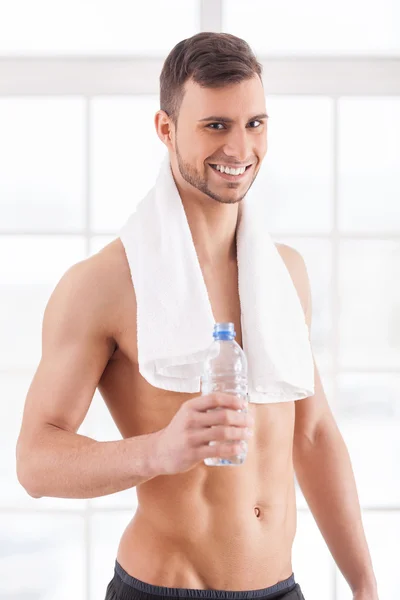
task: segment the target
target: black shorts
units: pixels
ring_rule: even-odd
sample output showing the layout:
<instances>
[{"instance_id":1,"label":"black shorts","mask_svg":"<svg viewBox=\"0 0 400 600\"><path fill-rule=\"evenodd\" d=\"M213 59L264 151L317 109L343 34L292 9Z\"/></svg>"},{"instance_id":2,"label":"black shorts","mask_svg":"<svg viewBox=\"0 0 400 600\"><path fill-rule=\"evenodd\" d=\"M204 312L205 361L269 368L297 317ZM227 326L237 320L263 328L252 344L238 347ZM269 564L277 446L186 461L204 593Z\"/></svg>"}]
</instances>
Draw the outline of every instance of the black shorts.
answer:
<instances>
[{"instance_id":1,"label":"black shorts","mask_svg":"<svg viewBox=\"0 0 400 600\"><path fill-rule=\"evenodd\" d=\"M266 599L271 600L304 600L299 584L295 583L294 573L287 579L267 588L247 591L209 590L163 587L146 583L130 575L120 565L117 560L115 563L114 576L107 588L105 600L161 600L160 597L166 597L170 600L178 600L201 599L205 598L215 600L252 600L250 599L262 600Z\"/></svg>"}]
</instances>

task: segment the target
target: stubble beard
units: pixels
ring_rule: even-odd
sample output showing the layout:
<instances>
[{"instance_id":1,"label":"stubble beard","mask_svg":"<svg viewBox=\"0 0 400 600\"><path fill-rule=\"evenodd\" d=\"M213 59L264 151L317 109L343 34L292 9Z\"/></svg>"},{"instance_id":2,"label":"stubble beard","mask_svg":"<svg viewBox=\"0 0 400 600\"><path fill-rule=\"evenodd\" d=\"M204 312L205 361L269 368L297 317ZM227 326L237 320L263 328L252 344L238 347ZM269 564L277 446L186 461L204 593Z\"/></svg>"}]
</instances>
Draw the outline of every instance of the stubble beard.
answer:
<instances>
[{"instance_id":1,"label":"stubble beard","mask_svg":"<svg viewBox=\"0 0 400 600\"><path fill-rule=\"evenodd\" d=\"M208 187L208 183L206 179L202 178L198 171L191 165L183 160L178 148L178 144L176 142L176 152L178 167L182 178L188 183L209 197L218 202L225 204L234 204L243 200L254 182L256 175L253 178L245 193L241 196L235 199L225 198L214 192ZM236 189L236 184L233 182L228 182L228 188Z\"/></svg>"}]
</instances>

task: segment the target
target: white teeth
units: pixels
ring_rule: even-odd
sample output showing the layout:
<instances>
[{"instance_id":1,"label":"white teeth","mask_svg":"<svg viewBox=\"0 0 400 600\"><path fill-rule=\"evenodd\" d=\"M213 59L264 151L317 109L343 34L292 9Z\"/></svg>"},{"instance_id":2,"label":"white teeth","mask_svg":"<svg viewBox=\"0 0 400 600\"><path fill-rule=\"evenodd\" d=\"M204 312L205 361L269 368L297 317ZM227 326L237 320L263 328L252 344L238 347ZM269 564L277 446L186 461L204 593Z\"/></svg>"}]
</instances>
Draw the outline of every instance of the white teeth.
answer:
<instances>
[{"instance_id":1,"label":"white teeth","mask_svg":"<svg viewBox=\"0 0 400 600\"><path fill-rule=\"evenodd\" d=\"M232 175L240 175L244 173L246 169L246 167L236 169L227 167L222 165L218 165L217 164L216 169L223 173L226 173Z\"/></svg>"}]
</instances>

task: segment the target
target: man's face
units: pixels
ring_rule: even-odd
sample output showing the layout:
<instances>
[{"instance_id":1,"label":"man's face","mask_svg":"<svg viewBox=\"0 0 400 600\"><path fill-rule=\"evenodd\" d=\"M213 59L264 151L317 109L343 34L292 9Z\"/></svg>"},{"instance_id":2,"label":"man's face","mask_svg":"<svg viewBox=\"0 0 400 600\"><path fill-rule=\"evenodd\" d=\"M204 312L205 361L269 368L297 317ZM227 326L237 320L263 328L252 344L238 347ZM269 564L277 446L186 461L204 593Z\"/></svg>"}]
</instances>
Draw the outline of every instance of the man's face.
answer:
<instances>
[{"instance_id":1,"label":"man's face","mask_svg":"<svg viewBox=\"0 0 400 600\"><path fill-rule=\"evenodd\" d=\"M267 150L267 120L264 91L259 76L236 84L218 88L202 88L191 80L185 83L185 93L179 112L173 147L172 159L177 166L184 185L196 189L219 202L229 204L238 202L243 199L257 175ZM236 168L246 167L245 173L237 175L230 175L217 170L216 165Z\"/></svg>"}]
</instances>

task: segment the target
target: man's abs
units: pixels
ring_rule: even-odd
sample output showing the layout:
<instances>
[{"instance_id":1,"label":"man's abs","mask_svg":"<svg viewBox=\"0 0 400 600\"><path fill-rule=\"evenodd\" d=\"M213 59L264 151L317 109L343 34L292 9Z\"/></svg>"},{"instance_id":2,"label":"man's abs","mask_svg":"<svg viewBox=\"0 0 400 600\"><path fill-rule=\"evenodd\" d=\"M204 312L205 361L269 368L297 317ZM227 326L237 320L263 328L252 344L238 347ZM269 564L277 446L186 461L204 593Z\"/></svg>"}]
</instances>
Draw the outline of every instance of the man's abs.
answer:
<instances>
[{"instance_id":1,"label":"man's abs","mask_svg":"<svg viewBox=\"0 0 400 600\"><path fill-rule=\"evenodd\" d=\"M292 454L295 406L293 402L269 404L249 404L249 410L255 419L254 434L248 441L249 448L245 462L238 466L211 467L201 463L185 473L157 476L137 486L138 509L122 536L116 559L130 575L153 585L203 589L255 589L267 587L289 577L292 573L291 552L296 526L296 511ZM137 368L124 358L120 357L107 367L100 390L123 437L128 437L156 432L168 425L182 403L194 395L173 393L151 387L139 374Z\"/></svg>"},{"instance_id":2,"label":"man's abs","mask_svg":"<svg viewBox=\"0 0 400 600\"><path fill-rule=\"evenodd\" d=\"M251 447L245 463L237 467L211 467L200 465L189 472L178 476L161 476L148 481L137 488L138 508L121 539L116 559L131 576L154 585L202 589L224 589L243 590L265 588L289 577L292 573L291 552L296 526L296 512L294 484L291 468L278 459L275 463L281 463L282 470L278 475L276 466L271 462L262 464L254 455L256 447Z\"/></svg>"}]
</instances>

